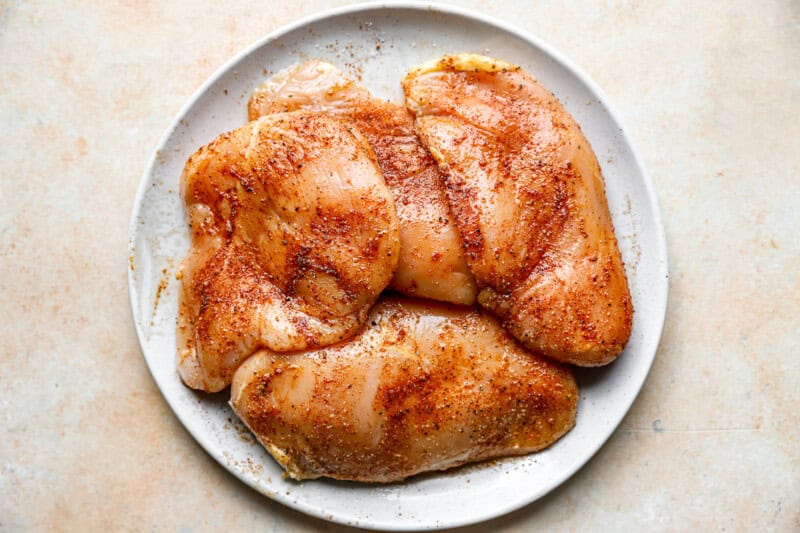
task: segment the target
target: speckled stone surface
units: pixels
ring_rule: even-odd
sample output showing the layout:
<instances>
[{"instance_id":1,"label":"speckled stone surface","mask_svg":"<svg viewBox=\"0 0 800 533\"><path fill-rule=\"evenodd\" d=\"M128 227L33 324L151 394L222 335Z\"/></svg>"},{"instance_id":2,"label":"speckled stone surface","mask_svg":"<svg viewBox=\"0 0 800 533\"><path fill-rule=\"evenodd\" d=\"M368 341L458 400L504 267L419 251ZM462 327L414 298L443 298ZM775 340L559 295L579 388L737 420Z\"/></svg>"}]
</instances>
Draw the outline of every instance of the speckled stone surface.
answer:
<instances>
[{"instance_id":1,"label":"speckled stone surface","mask_svg":"<svg viewBox=\"0 0 800 533\"><path fill-rule=\"evenodd\" d=\"M585 468L545 499L489 524L492 530L800 530L800 290L800 4L792 0L761 2L554 2L473 1L462 3L532 31L570 57L604 89L642 153L661 200L670 250L670 301L662 344L642 393L617 432ZM0 529L233 530L344 530L279 506L243 485L207 456L177 421L151 379L135 339L127 296L127 225L139 177L164 128L202 81L239 49L285 23L340 3L325 1L275 2L16 2L0 2L0 319L0 385Z\"/></svg>"}]
</instances>

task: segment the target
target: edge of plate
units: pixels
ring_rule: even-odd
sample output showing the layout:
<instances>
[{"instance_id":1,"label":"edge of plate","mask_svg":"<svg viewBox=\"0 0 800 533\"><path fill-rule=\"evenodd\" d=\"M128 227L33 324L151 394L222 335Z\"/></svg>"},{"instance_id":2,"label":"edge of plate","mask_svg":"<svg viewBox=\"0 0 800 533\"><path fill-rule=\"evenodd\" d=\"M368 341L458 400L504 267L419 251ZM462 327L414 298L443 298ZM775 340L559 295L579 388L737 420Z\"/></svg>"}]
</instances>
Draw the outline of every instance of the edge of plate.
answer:
<instances>
[{"instance_id":1,"label":"edge of plate","mask_svg":"<svg viewBox=\"0 0 800 533\"><path fill-rule=\"evenodd\" d=\"M583 71L564 55L533 34L492 16L454 5L420 1L392 1L366 2L329 9L306 16L279 28L241 50L216 70L191 96L178 112L161 137L140 179L128 228L128 254L135 254L135 237L138 227L137 222L149 179L156 163L157 154L177 128L181 119L211 85L235 64L269 42L306 25L329 18L377 9L404 9L439 12L459 16L496 27L523 40L538 48L572 73L593 92L608 111L609 116L620 128L623 141L630 147L637 168L641 175L652 210L658 236L657 248L659 255L658 262L663 271L666 287L659 303L660 315L656 344L649 356L648 370L642 376L622 416L613 424L598 446L582 461L576 462L571 469L566 469L552 486L491 510L480 518L455 519L421 527L430 531L481 523L515 511L541 498L565 482L590 461L616 430L638 396L648 376L662 336L668 301L668 260L666 236L657 195L637 149L603 91ZM268 494L262 491L256 482L237 472L226 468L238 479L261 494L291 508L323 520L351 526L398 531L419 530L411 526L367 521L328 514L315 507L285 498L280 494ZM138 295L135 290L134 271L127 265L127 272L131 314L140 349L153 379L161 386L153 368L145 355L144 336L137 318ZM197 434L176 414L183 427L205 451L221 465L226 464L223 455L201 435ZM171 399L161 394L175 414L175 406Z\"/></svg>"}]
</instances>

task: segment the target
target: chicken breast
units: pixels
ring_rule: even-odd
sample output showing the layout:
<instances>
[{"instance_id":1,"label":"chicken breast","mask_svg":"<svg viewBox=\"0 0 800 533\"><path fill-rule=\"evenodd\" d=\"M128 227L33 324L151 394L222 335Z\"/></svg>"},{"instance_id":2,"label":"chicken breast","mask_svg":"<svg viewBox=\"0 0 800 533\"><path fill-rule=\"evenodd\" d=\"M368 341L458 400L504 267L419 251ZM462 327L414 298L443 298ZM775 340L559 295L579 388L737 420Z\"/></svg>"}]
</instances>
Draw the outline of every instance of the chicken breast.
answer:
<instances>
[{"instance_id":1,"label":"chicken breast","mask_svg":"<svg viewBox=\"0 0 800 533\"><path fill-rule=\"evenodd\" d=\"M399 229L392 196L385 183L371 147L352 124L330 115L299 112L270 115L222 135L190 156L181 178L181 194L186 206L191 233L192 249L183 264L178 331L180 374L187 386L213 392L226 387L240 362L260 348L280 353L324 346L352 337L366 318L370 307L394 275L399 255Z\"/></svg>"},{"instance_id":2,"label":"chicken breast","mask_svg":"<svg viewBox=\"0 0 800 533\"><path fill-rule=\"evenodd\" d=\"M416 130L444 173L450 206L458 225L472 271L480 288L478 302L501 317L506 328L528 348L566 362L588 367L610 363L623 349L631 333L633 310L625 273L606 200L598 160L576 122L549 91L517 66L481 55L463 54L442 58L411 71L403 81L408 107L416 117Z\"/></svg>"},{"instance_id":3,"label":"chicken breast","mask_svg":"<svg viewBox=\"0 0 800 533\"><path fill-rule=\"evenodd\" d=\"M390 287L404 294L461 304L475 303L477 289L461 246L461 241L448 206L442 179L436 164L415 134L413 118L405 108L373 97L367 90L346 77L330 63L313 60L289 68L276 74L255 90L249 103L249 112L251 120L267 114L301 109L330 112L353 120L375 149L381 168L394 197L400 225L400 257L397 271Z\"/></svg>"},{"instance_id":4,"label":"chicken breast","mask_svg":"<svg viewBox=\"0 0 800 533\"><path fill-rule=\"evenodd\" d=\"M527 454L548 447L574 426L578 399L577 385L568 369L526 352L509 336L492 316L474 309L399 298L383 298L370 313L369 326L351 341L300 355L255 354L234 375L231 406L283 468L295 479L325 477L371 482L394 482L425 471L442 470L475 461L502 456Z\"/></svg>"}]
</instances>

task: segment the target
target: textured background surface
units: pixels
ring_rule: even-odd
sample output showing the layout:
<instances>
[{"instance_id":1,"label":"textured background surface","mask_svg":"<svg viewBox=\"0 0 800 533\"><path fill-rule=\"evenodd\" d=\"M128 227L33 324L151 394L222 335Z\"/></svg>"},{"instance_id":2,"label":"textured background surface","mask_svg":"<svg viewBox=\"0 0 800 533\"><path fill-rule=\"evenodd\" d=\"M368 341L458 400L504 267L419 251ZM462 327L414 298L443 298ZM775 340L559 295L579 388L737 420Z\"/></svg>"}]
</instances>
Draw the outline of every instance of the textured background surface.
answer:
<instances>
[{"instance_id":1,"label":"textured background surface","mask_svg":"<svg viewBox=\"0 0 800 533\"><path fill-rule=\"evenodd\" d=\"M800 356L800 239L800 2L784 0L765 2L573 2L463 2L537 34L571 58L603 88L640 149L660 197L667 230L671 267L670 301L663 341L644 390L615 435L585 468L546 499L490 524L497 530L695 529L800 529ZM319 1L277 2L19 2L0 2L0 360L2 367L0 409L0 530L25 528L204 529L330 530L339 528L282 508L244 486L209 458L179 424L157 390L141 357L131 322L126 284L128 219L139 177L164 128L202 81L238 50L285 23L342 2Z\"/></svg>"}]
</instances>

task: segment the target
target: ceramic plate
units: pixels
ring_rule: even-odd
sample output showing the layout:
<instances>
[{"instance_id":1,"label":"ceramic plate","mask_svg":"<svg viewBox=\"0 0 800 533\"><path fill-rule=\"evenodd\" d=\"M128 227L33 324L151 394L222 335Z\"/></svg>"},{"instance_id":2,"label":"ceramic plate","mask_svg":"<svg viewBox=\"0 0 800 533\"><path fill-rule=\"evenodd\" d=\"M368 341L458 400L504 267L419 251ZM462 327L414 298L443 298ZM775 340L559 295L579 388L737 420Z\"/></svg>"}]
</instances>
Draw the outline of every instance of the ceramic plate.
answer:
<instances>
[{"instance_id":1,"label":"ceramic plate","mask_svg":"<svg viewBox=\"0 0 800 533\"><path fill-rule=\"evenodd\" d=\"M148 366L171 408L200 445L235 476L266 496L298 510L328 520L363 527L400 530L443 528L479 522L514 510L536 500L566 480L591 458L616 428L638 394L654 358L664 320L668 282L665 240L655 193L635 151L598 87L558 52L529 34L479 14L441 5L406 3L353 6L320 14L276 31L229 61L198 90L165 133L142 179L131 218L129 286L136 331ZM251 91L271 73L308 58L325 59L357 78L376 95L402 103L401 78L413 66L444 53L473 52L494 56L523 66L555 94L578 121L601 162L610 208L628 273L635 311L633 334L625 352L611 367L578 373L581 394L576 427L552 447L540 453L416 478L403 483L384 486L317 480L298 483L281 478L281 469L235 418L227 404L228 394L202 395L183 387L176 371L175 331L177 302L175 271L188 249L188 232L178 191L181 169L191 153L220 134L246 122L246 104Z\"/></svg>"}]
</instances>

